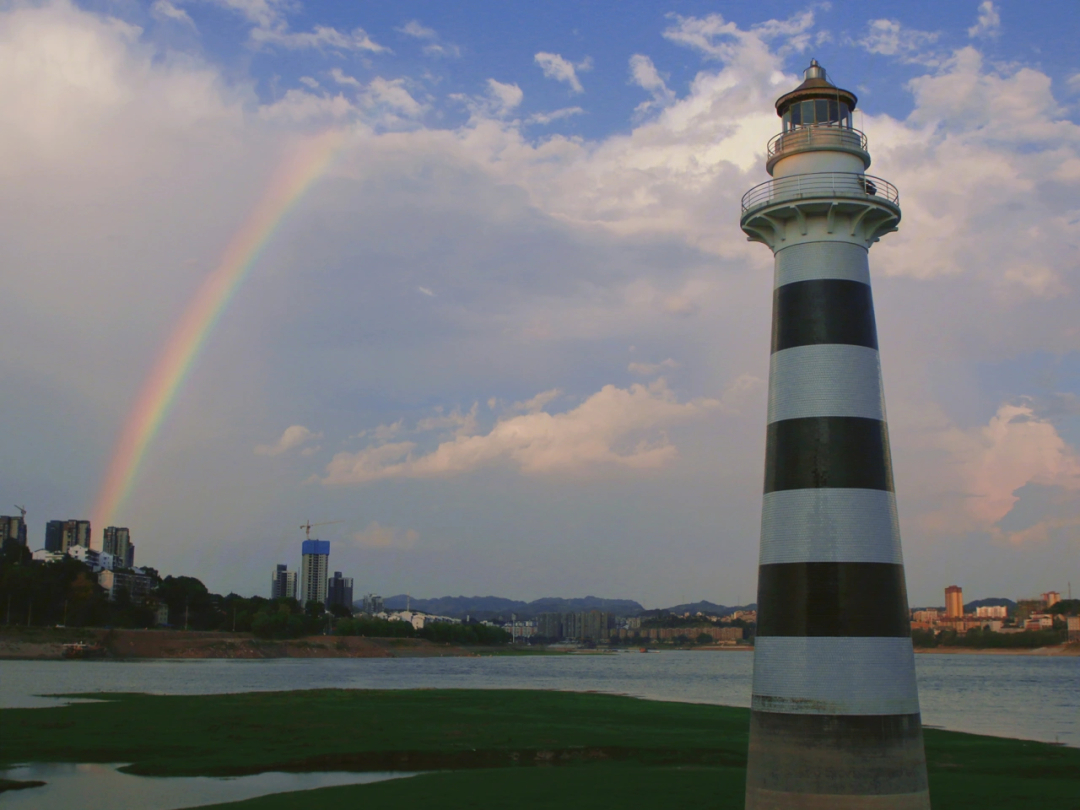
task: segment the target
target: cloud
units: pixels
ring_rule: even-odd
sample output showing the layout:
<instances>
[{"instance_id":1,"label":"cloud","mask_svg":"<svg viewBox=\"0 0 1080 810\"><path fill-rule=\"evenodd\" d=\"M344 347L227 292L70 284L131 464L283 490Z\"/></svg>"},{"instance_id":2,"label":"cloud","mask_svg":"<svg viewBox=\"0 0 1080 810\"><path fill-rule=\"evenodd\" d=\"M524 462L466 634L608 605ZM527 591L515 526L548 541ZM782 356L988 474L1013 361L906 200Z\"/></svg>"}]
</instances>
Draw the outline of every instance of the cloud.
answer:
<instances>
[{"instance_id":1,"label":"cloud","mask_svg":"<svg viewBox=\"0 0 1080 810\"><path fill-rule=\"evenodd\" d=\"M362 102L369 113L376 116L374 121L382 126L391 127L412 123L423 116L428 106L416 100L407 89L407 80L401 78L389 80L382 77L376 77L368 85L362 95Z\"/></svg>"},{"instance_id":2,"label":"cloud","mask_svg":"<svg viewBox=\"0 0 1080 810\"><path fill-rule=\"evenodd\" d=\"M996 38L1000 33L1001 20L1000 15L992 0L984 0L980 3L978 16L976 24L967 30L970 38Z\"/></svg>"},{"instance_id":3,"label":"cloud","mask_svg":"<svg viewBox=\"0 0 1080 810\"><path fill-rule=\"evenodd\" d=\"M629 363L628 370L632 373L646 376L655 374L665 370L679 368L679 363L670 358L668 358L658 363L636 362Z\"/></svg>"},{"instance_id":4,"label":"cloud","mask_svg":"<svg viewBox=\"0 0 1080 810\"><path fill-rule=\"evenodd\" d=\"M555 121L582 114L585 112L583 108L575 106L560 109L546 113L536 113L531 115L526 119L526 123L531 124L535 124L546 125Z\"/></svg>"},{"instance_id":5,"label":"cloud","mask_svg":"<svg viewBox=\"0 0 1080 810\"><path fill-rule=\"evenodd\" d=\"M641 103L636 109L638 113L643 113L656 106L664 106L672 102L675 98L674 92L669 89L650 58L641 54L634 54L629 61L630 73L632 82L651 94L652 99Z\"/></svg>"},{"instance_id":6,"label":"cloud","mask_svg":"<svg viewBox=\"0 0 1080 810\"><path fill-rule=\"evenodd\" d=\"M400 28L394 29L401 33L418 39L433 40L437 39L438 35L434 29L423 26L419 21L414 19L408 22Z\"/></svg>"},{"instance_id":7,"label":"cloud","mask_svg":"<svg viewBox=\"0 0 1080 810\"><path fill-rule=\"evenodd\" d=\"M535 61L541 68L545 76L554 80L567 83L574 93L584 93L583 88L577 75L577 71L586 71L590 69L592 64L591 59L587 57L577 64L573 64L558 54L543 52L537 52L534 57Z\"/></svg>"},{"instance_id":8,"label":"cloud","mask_svg":"<svg viewBox=\"0 0 1080 810\"><path fill-rule=\"evenodd\" d=\"M259 116L265 120L286 123L298 124L319 121L338 121L352 117L359 111L356 105L339 93L334 96L310 93L299 89L289 89L282 98L270 104L260 107Z\"/></svg>"},{"instance_id":9,"label":"cloud","mask_svg":"<svg viewBox=\"0 0 1080 810\"><path fill-rule=\"evenodd\" d=\"M321 86L319 82L312 77L308 76L303 76L298 80L302 83L312 89L317 89Z\"/></svg>"},{"instance_id":10,"label":"cloud","mask_svg":"<svg viewBox=\"0 0 1080 810\"><path fill-rule=\"evenodd\" d=\"M414 529L403 530L388 526L383 526L373 520L365 529L352 535L352 540L357 546L367 549L385 549L408 550L412 549L420 538L419 533Z\"/></svg>"},{"instance_id":11,"label":"cloud","mask_svg":"<svg viewBox=\"0 0 1080 810\"><path fill-rule=\"evenodd\" d=\"M662 33L669 41L695 50L707 58L730 64L740 61L747 69L758 69L776 56L784 57L790 54L805 51L811 42L810 32L815 18L812 9L796 14L785 20L770 20L741 30L734 22L726 21L721 14L714 13L703 17L684 17L674 13L667 15L675 22ZM766 43L778 38L782 43L773 51Z\"/></svg>"},{"instance_id":12,"label":"cloud","mask_svg":"<svg viewBox=\"0 0 1080 810\"><path fill-rule=\"evenodd\" d=\"M255 448L255 454L269 456L277 456L322 438L323 433L314 433L304 426L294 425L287 428L275 444L271 445L260 445ZM306 455L310 455L318 449L309 447L302 452Z\"/></svg>"},{"instance_id":13,"label":"cloud","mask_svg":"<svg viewBox=\"0 0 1080 810\"><path fill-rule=\"evenodd\" d=\"M457 437L473 436L478 431L478 404L474 404L467 413L456 409L444 415L441 408L437 410L437 415L419 420L416 425L413 433L448 432Z\"/></svg>"},{"instance_id":14,"label":"cloud","mask_svg":"<svg viewBox=\"0 0 1080 810\"><path fill-rule=\"evenodd\" d=\"M426 296L431 297L435 297L435 294L430 288L422 286L417 286L417 291Z\"/></svg>"},{"instance_id":15,"label":"cloud","mask_svg":"<svg viewBox=\"0 0 1080 810\"><path fill-rule=\"evenodd\" d=\"M1080 490L1080 455L1065 442L1051 422L1037 415L1030 402L1002 404L987 425L968 430L953 427L939 434L936 441L948 454L948 471L962 497L959 509L949 508L928 517L932 526L953 531L981 530L1003 535L998 525L1013 509L1019 500L1018 491L1031 484L1073 492ZM1013 537L1014 542L1040 535L1041 530L1028 530Z\"/></svg>"},{"instance_id":16,"label":"cloud","mask_svg":"<svg viewBox=\"0 0 1080 810\"><path fill-rule=\"evenodd\" d=\"M337 84L360 88L363 84L355 78L346 74L338 66L331 69L329 73L331 77Z\"/></svg>"},{"instance_id":17,"label":"cloud","mask_svg":"<svg viewBox=\"0 0 1080 810\"><path fill-rule=\"evenodd\" d=\"M271 28L254 28L250 35L253 42L262 45L276 45L290 50L319 49L347 50L374 53L383 53L389 50L375 42L362 28L357 28L350 32L342 32L335 28L318 25L309 32L293 32L282 26Z\"/></svg>"},{"instance_id":18,"label":"cloud","mask_svg":"<svg viewBox=\"0 0 1080 810\"><path fill-rule=\"evenodd\" d=\"M897 57L905 62L935 65L941 61L940 53L929 48L940 38L940 32L928 32L902 26L897 20L883 19L870 20L865 35L855 43L871 54Z\"/></svg>"},{"instance_id":19,"label":"cloud","mask_svg":"<svg viewBox=\"0 0 1080 810\"><path fill-rule=\"evenodd\" d=\"M500 115L508 113L520 105L523 99L523 92L517 84L502 83L490 77L487 81L489 97L495 102L495 114Z\"/></svg>"},{"instance_id":20,"label":"cloud","mask_svg":"<svg viewBox=\"0 0 1080 810\"><path fill-rule=\"evenodd\" d=\"M396 29L399 33L424 41L423 52L427 55L437 57L459 57L461 52L458 46L442 40L434 29L423 26L419 21L415 19Z\"/></svg>"},{"instance_id":21,"label":"cloud","mask_svg":"<svg viewBox=\"0 0 1080 810\"><path fill-rule=\"evenodd\" d=\"M380 53L389 52L389 49L376 43L362 28L355 28L350 33L326 25L317 25L309 32L292 32L287 21L287 13L300 7L291 0L210 0L214 4L240 15L253 25L249 35L251 41L257 45L279 46L289 50L324 49Z\"/></svg>"},{"instance_id":22,"label":"cloud","mask_svg":"<svg viewBox=\"0 0 1080 810\"><path fill-rule=\"evenodd\" d=\"M169 21L179 23L197 31L196 25L187 12L179 8L167 0L155 0L151 7L151 14L156 18L163 21Z\"/></svg>"},{"instance_id":23,"label":"cloud","mask_svg":"<svg viewBox=\"0 0 1080 810\"><path fill-rule=\"evenodd\" d=\"M627 390L608 385L568 412L553 414L537 409L498 420L487 434L457 436L428 453L415 453L417 446L414 442L389 443L352 453L343 452L336 455L327 468L324 483L333 485L362 484L386 478L428 478L458 475L493 465L508 466L526 475L585 474L618 467L644 471L662 467L674 459L678 451L663 432L663 427L698 417L719 405L718 401L704 398L681 403L661 379L647 386L635 384Z\"/></svg>"}]
</instances>

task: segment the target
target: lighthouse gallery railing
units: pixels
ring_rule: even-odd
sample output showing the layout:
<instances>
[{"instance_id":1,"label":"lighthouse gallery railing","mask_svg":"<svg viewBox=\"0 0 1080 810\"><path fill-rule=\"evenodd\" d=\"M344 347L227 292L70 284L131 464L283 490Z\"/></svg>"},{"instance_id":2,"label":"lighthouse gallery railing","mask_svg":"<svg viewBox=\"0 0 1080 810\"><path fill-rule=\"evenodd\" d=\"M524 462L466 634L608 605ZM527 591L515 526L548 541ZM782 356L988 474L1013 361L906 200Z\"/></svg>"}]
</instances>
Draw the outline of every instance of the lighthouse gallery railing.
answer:
<instances>
[{"instance_id":1,"label":"lighthouse gallery railing","mask_svg":"<svg viewBox=\"0 0 1080 810\"><path fill-rule=\"evenodd\" d=\"M774 203L803 198L826 198L830 197L883 200L898 206L899 196L896 187L881 178L856 173L820 172L783 177L768 181L752 188L742 198L742 210L744 214L751 209Z\"/></svg>"},{"instance_id":2,"label":"lighthouse gallery railing","mask_svg":"<svg viewBox=\"0 0 1080 810\"><path fill-rule=\"evenodd\" d=\"M817 148L840 147L867 151L867 136L859 130L833 125L811 125L797 128L774 136L768 143L767 159L771 159L785 152Z\"/></svg>"}]
</instances>

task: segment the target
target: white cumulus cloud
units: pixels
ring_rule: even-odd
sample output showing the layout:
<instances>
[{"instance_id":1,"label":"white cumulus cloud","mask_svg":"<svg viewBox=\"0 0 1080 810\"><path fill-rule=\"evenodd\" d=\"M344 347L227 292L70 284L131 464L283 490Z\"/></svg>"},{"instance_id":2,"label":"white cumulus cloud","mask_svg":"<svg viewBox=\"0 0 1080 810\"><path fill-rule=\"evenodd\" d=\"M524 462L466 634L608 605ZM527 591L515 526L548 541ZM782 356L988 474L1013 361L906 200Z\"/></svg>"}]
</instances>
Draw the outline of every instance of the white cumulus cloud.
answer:
<instances>
[{"instance_id":1,"label":"white cumulus cloud","mask_svg":"<svg viewBox=\"0 0 1080 810\"><path fill-rule=\"evenodd\" d=\"M574 93L583 93L584 90L576 72L590 70L592 65L591 59L587 57L579 63L574 64L557 54L545 52L537 52L534 57L536 64L540 66L545 76L554 80L568 84Z\"/></svg>"},{"instance_id":2,"label":"white cumulus cloud","mask_svg":"<svg viewBox=\"0 0 1080 810\"><path fill-rule=\"evenodd\" d=\"M428 478L458 475L496 464L507 465L525 474L581 474L615 466L640 470L660 468L677 456L677 450L663 432L664 427L702 415L720 404L717 400L701 398L681 403L661 379L647 386L636 384L625 390L608 385L571 410L553 415L539 408L498 420L488 434L459 435L428 453L418 452L416 442L396 442L370 447L355 453L338 453L327 467L324 484L360 484L387 478Z\"/></svg>"},{"instance_id":3,"label":"white cumulus cloud","mask_svg":"<svg viewBox=\"0 0 1080 810\"><path fill-rule=\"evenodd\" d=\"M968 29L968 35L973 38L996 38L1000 33L1001 19L998 11L992 0L984 0L979 4L977 23Z\"/></svg>"},{"instance_id":4,"label":"white cumulus cloud","mask_svg":"<svg viewBox=\"0 0 1080 810\"><path fill-rule=\"evenodd\" d=\"M309 444L322 438L323 433L315 433L301 425L293 425L286 429L276 443L269 445L258 445L255 449L255 454L267 456L277 456ZM305 448L312 452L318 448Z\"/></svg>"}]
</instances>

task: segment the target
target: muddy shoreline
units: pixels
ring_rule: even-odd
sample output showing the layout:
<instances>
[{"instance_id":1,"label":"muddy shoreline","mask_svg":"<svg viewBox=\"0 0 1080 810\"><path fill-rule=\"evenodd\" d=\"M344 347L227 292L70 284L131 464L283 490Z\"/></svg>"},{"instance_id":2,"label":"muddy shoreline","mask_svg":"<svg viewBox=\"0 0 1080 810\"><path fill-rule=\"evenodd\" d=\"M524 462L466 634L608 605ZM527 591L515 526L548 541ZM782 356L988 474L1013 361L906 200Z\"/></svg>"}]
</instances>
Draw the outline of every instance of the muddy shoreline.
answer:
<instances>
[{"instance_id":1,"label":"muddy shoreline","mask_svg":"<svg viewBox=\"0 0 1080 810\"><path fill-rule=\"evenodd\" d=\"M285 658L400 658L407 657L474 656L487 648L468 648L434 643L423 639L372 638L349 636L315 636L286 640L264 640L242 633L163 630L90 630L0 634L0 660L61 660L70 657L65 646L79 641L99 648L84 653L87 658L120 660L139 659L262 659Z\"/></svg>"}]
</instances>

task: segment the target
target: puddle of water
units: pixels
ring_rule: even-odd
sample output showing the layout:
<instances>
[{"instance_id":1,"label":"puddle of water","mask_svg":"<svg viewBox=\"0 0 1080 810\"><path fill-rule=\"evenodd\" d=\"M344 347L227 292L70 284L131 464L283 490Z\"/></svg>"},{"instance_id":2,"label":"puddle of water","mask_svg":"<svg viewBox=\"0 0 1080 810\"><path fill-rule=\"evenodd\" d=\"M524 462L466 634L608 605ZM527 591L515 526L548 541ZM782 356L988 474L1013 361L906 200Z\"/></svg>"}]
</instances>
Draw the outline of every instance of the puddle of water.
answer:
<instances>
[{"instance_id":1,"label":"puddle of water","mask_svg":"<svg viewBox=\"0 0 1080 810\"><path fill-rule=\"evenodd\" d=\"M138 808L142 810L172 810L246 799L269 794L348 784L361 784L416 775L402 772L350 772L294 773L273 772L239 777L150 777L130 775L116 770L124 764L35 763L0 771L0 778L45 781L45 786L5 792L0 797L5 810L49 808L53 810L116 810L120 808Z\"/></svg>"}]
</instances>

